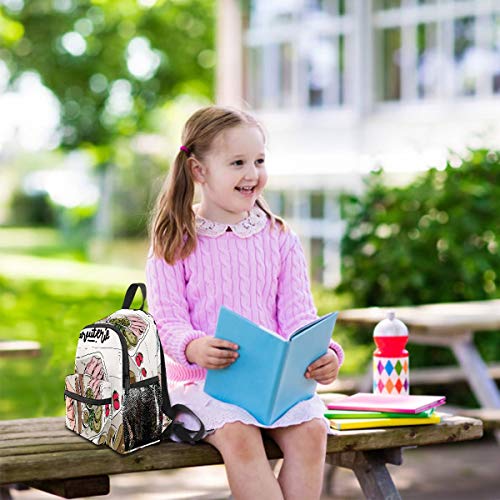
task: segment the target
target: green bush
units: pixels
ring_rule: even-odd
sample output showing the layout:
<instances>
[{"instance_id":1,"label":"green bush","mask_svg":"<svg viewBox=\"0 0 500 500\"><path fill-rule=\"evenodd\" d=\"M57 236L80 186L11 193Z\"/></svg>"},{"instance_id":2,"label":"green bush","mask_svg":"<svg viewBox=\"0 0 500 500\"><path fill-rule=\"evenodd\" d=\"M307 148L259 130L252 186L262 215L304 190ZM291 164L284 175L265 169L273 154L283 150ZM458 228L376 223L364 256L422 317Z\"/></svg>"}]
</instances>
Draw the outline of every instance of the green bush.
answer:
<instances>
[{"instance_id":1,"label":"green bush","mask_svg":"<svg viewBox=\"0 0 500 500\"><path fill-rule=\"evenodd\" d=\"M34 194L27 194L19 188L12 195L9 204L9 212L8 223L12 225L23 226L47 226L51 227L55 226L56 218L54 208L47 193L43 192Z\"/></svg>"},{"instance_id":2,"label":"green bush","mask_svg":"<svg viewBox=\"0 0 500 500\"><path fill-rule=\"evenodd\" d=\"M451 156L443 170L431 168L405 187L390 187L385 183L383 171L374 172L367 180L365 190L361 196L342 196L341 203L343 216L347 223L346 232L342 242L342 281L336 291L353 293L355 307L374 306L410 305L438 302L493 299L499 296L497 275L500 271L500 257L498 245L500 228L500 151L470 150L466 157ZM413 366L420 364L436 365L452 361L453 357L447 350L411 345ZM500 360L500 339L497 334L477 336L479 347L486 360ZM366 331L363 338L368 343Z\"/></svg>"}]
</instances>

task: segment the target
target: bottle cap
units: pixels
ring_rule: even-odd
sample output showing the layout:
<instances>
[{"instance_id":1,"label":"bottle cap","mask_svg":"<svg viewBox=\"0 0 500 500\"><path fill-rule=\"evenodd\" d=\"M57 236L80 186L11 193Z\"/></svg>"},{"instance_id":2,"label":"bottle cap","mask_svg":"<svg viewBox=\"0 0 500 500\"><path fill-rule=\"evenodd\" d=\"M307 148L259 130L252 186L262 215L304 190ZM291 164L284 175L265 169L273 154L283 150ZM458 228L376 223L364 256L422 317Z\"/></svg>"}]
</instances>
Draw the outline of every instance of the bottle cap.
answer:
<instances>
[{"instance_id":1,"label":"bottle cap","mask_svg":"<svg viewBox=\"0 0 500 500\"><path fill-rule=\"evenodd\" d=\"M387 318L381 321L376 325L374 329L373 336L377 337L388 336L408 336L408 329L404 323L395 317L395 312L391 310L387 314Z\"/></svg>"}]
</instances>

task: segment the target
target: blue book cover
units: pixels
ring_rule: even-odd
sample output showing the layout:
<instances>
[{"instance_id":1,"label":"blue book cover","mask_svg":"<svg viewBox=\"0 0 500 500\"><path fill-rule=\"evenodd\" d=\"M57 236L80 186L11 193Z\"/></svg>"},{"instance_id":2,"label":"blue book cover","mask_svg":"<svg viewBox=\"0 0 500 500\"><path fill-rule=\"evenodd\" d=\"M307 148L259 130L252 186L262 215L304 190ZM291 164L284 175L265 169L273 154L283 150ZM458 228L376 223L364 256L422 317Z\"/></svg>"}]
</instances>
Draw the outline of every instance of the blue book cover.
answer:
<instances>
[{"instance_id":1,"label":"blue book cover","mask_svg":"<svg viewBox=\"0 0 500 500\"><path fill-rule=\"evenodd\" d=\"M308 399L314 395L317 383L311 379L307 379L304 375L308 366L327 351L337 316L337 312L328 314L302 327L292 334L289 340L285 340L276 333L264 328L223 306L220 311L215 336L236 343L239 347L239 356L234 363L224 369L208 370L204 388L205 392L216 399L237 405L245 409L264 425L270 425L298 402Z\"/></svg>"}]
</instances>

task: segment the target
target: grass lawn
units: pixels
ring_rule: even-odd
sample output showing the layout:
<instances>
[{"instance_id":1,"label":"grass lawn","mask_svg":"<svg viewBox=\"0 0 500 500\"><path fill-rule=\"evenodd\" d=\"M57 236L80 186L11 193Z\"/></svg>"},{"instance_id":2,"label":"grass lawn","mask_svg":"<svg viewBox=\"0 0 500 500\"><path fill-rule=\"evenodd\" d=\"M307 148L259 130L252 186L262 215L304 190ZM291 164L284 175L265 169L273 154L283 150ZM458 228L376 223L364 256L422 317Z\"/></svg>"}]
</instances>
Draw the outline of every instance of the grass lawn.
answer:
<instances>
[{"instance_id":1,"label":"grass lawn","mask_svg":"<svg viewBox=\"0 0 500 500\"><path fill-rule=\"evenodd\" d=\"M1 228L0 236L0 340L36 340L42 345L41 357L26 359L10 359L0 358L0 419L64 415L63 389L65 376L74 370L74 357L79 333L82 327L103 317L120 308L127 285L135 281L144 281L144 273L142 269L91 264L83 262L59 241L59 236L54 231L43 229L9 229Z\"/></svg>"},{"instance_id":2,"label":"grass lawn","mask_svg":"<svg viewBox=\"0 0 500 500\"><path fill-rule=\"evenodd\" d=\"M41 357L29 359L0 359L0 419L62 415L64 410L63 389L64 377L73 371L76 345L80 329L85 325L95 321L120 307L124 291L115 287L65 281L25 280L15 280L0 278L0 339L36 340L42 345Z\"/></svg>"}]
</instances>

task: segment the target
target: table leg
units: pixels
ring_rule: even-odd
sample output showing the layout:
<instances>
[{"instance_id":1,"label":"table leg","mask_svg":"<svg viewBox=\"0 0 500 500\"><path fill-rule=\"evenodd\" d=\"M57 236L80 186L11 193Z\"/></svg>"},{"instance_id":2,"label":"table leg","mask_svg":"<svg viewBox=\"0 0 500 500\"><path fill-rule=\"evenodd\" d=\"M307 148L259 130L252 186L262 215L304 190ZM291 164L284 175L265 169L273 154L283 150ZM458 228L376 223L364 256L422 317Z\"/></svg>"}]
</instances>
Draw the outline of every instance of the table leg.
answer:
<instances>
[{"instance_id":1,"label":"table leg","mask_svg":"<svg viewBox=\"0 0 500 500\"><path fill-rule=\"evenodd\" d=\"M327 459L330 464L351 469L355 474L366 498L370 500L401 500L399 493L386 467L386 463L390 463L398 465L402 464L402 453L400 448L378 450L368 451L344 452L328 455Z\"/></svg>"},{"instance_id":2,"label":"table leg","mask_svg":"<svg viewBox=\"0 0 500 500\"><path fill-rule=\"evenodd\" d=\"M80 478L73 478L53 480L32 481L26 484L33 488L41 490L63 498L76 498L106 495L110 493L110 483L109 476L105 475L99 476L92 476Z\"/></svg>"},{"instance_id":3,"label":"table leg","mask_svg":"<svg viewBox=\"0 0 500 500\"><path fill-rule=\"evenodd\" d=\"M490 376L486 365L479 353L473 341L473 332L465 332L461 335L452 335L446 336L409 334L412 341L418 343L440 345L451 348L460 365L471 388L481 407L488 408L500 409L500 393L495 382ZM500 445L500 431L495 431L496 440ZM411 371L410 373L410 386L411 384Z\"/></svg>"},{"instance_id":4,"label":"table leg","mask_svg":"<svg viewBox=\"0 0 500 500\"><path fill-rule=\"evenodd\" d=\"M473 342L471 337L454 341L451 346L456 357L462 367L473 390L475 395L482 406L492 408L500 408L500 394L497 388L495 381L491 379L488 373L487 367L477 350Z\"/></svg>"},{"instance_id":5,"label":"table leg","mask_svg":"<svg viewBox=\"0 0 500 500\"><path fill-rule=\"evenodd\" d=\"M9 486L0 486L0 500L12 500L12 495L11 497Z\"/></svg>"},{"instance_id":6,"label":"table leg","mask_svg":"<svg viewBox=\"0 0 500 500\"><path fill-rule=\"evenodd\" d=\"M469 339L452 343L452 349L460 364L465 372L470 385L475 394L482 407L500 409L500 394L494 380L489 376L487 367L477 350L471 338ZM497 442L500 445L500 430L493 431Z\"/></svg>"}]
</instances>

